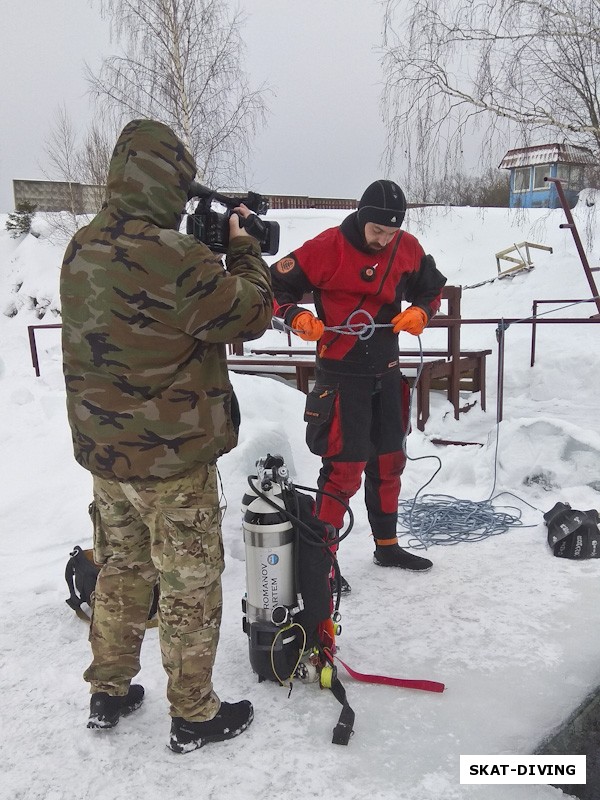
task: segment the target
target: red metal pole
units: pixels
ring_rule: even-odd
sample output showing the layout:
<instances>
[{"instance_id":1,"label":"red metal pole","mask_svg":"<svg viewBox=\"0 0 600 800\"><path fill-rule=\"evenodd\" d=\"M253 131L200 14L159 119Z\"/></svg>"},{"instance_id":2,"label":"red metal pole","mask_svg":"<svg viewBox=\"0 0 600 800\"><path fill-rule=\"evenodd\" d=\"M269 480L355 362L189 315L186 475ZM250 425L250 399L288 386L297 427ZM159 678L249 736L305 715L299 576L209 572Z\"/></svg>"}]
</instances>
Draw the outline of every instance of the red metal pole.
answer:
<instances>
[{"instance_id":1,"label":"red metal pole","mask_svg":"<svg viewBox=\"0 0 600 800\"><path fill-rule=\"evenodd\" d=\"M500 321L497 328L496 333L498 344L498 357L497 380L497 423L503 420L503 396L505 349L505 334L508 326L502 321Z\"/></svg>"},{"instance_id":2,"label":"red metal pole","mask_svg":"<svg viewBox=\"0 0 600 800\"><path fill-rule=\"evenodd\" d=\"M39 362L35 338L35 328L38 326L30 325L28 328L28 332L30 348L32 363L35 371L36 377L40 377Z\"/></svg>"},{"instance_id":3,"label":"red metal pole","mask_svg":"<svg viewBox=\"0 0 600 800\"><path fill-rule=\"evenodd\" d=\"M535 359L536 332L535 319L537 315L537 300L534 299L532 309L532 332L531 349L530 366L533 367Z\"/></svg>"},{"instance_id":4,"label":"red metal pole","mask_svg":"<svg viewBox=\"0 0 600 800\"><path fill-rule=\"evenodd\" d=\"M556 178L545 177L544 180L555 184L556 190L568 223L559 225L560 228L567 228L571 230L588 282L592 291L592 296L595 300L599 315L600 313L600 299L591 269L570 209L560 180Z\"/></svg>"}]
</instances>

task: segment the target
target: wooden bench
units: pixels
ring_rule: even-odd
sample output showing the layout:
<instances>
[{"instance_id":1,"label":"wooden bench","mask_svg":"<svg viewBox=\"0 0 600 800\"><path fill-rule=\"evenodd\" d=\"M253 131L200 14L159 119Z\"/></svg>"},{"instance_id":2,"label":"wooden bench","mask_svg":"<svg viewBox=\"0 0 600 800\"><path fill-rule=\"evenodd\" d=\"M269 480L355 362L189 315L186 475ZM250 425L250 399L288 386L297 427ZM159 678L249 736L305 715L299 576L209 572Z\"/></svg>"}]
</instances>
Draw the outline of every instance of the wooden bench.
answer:
<instances>
[{"instance_id":1,"label":"wooden bench","mask_svg":"<svg viewBox=\"0 0 600 800\"><path fill-rule=\"evenodd\" d=\"M486 383L485 360L492 350L464 351L456 364L444 358L430 359L434 351L424 351L423 364L416 391L417 405L417 427L423 431L430 414L430 392L436 388L445 388L450 400L450 379L453 371L457 369L459 377L459 387L472 392L480 392L482 410L486 410ZM314 352L304 357L298 357L297 352L310 352L308 348L290 348L294 353L274 348L265 348L250 351L257 354L247 357L228 356L228 367L233 371L249 374L274 375L287 379L295 373L297 389L308 394L310 381L314 379L316 358ZM420 365L420 357L412 355L407 357L400 355L399 366L403 371L412 370L416 373ZM412 383L415 376L407 376ZM444 382L445 386L439 387L440 380ZM258 357L258 354L267 355L267 358Z\"/></svg>"},{"instance_id":2,"label":"wooden bench","mask_svg":"<svg viewBox=\"0 0 600 800\"><path fill-rule=\"evenodd\" d=\"M492 353L491 349L480 351L462 351L460 358L451 362L445 359L441 359L425 363L419 381L417 396L417 427L423 431L430 412L430 392L437 387L438 380L444 378L449 401L452 385L453 372L458 373L458 390L464 388L472 392L479 392L482 411L486 409L486 356ZM456 419L461 407L454 406ZM468 380L463 383L463 375Z\"/></svg>"}]
</instances>

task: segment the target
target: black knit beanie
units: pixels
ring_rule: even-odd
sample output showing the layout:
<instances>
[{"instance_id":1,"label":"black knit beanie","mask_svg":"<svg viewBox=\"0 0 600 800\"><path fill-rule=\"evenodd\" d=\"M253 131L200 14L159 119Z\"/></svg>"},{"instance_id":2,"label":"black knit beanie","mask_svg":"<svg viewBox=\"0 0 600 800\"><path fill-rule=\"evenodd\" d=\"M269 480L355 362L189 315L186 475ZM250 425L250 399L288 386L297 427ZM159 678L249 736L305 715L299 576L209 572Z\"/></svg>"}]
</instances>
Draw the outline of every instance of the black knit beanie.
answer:
<instances>
[{"instance_id":1,"label":"black knit beanie","mask_svg":"<svg viewBox=\"0 0 600 800\"><path fill-rule=\"evenodd\" d=\"M388 180L377 180L368 186L361 198L358 205L357 218L360 226L364 229L365 224L369 222L390 227L400 227L404 219L406 210L406 201L403 191L395 182Z\"/></svg>"}]
</instances>

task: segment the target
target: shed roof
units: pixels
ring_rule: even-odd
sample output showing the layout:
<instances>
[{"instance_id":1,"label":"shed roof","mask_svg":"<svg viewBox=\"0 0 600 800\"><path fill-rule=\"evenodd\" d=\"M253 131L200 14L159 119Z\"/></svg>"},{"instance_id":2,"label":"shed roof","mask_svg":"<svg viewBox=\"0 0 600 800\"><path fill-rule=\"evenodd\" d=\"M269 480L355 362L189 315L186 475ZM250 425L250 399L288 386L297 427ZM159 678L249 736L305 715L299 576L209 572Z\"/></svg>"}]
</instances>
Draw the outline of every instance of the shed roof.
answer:
<instances>
[{"instance_id":1,"label":"shed roof","mask_svg":"<svg viewBox=\"0 0 600 800\"><path fill-rule=\"evenodd\" d=\"M598 165L598 160L588 148L562 143L554 143L508 150L498 168L509 169L520 167L556 163L561 163L591 165Z\"/></svg>"}]
</instances>

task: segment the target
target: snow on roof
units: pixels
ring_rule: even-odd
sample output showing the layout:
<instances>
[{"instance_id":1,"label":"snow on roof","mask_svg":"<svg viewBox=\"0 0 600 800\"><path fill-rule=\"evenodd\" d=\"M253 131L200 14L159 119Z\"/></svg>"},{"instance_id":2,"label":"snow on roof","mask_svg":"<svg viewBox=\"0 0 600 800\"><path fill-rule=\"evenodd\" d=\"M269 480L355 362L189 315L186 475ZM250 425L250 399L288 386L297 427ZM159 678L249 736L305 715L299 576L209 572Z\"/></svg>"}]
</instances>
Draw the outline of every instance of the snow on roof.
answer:
<instances>
[{"instance_id":1,"label":"snow on roof","mask_svg":"<svg viewBox=\"0 0 600 800\"><path fill-rule=\"evenodd\" d=\"M509 169L527 166L554 163L582 164L597 165L597 160L593 154L588 148L562 143L555 143L508 150L498 168Z\"/></svg>"}]
</instances>

